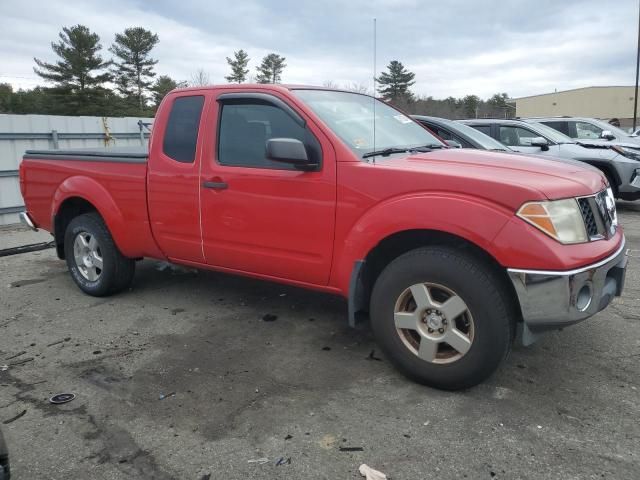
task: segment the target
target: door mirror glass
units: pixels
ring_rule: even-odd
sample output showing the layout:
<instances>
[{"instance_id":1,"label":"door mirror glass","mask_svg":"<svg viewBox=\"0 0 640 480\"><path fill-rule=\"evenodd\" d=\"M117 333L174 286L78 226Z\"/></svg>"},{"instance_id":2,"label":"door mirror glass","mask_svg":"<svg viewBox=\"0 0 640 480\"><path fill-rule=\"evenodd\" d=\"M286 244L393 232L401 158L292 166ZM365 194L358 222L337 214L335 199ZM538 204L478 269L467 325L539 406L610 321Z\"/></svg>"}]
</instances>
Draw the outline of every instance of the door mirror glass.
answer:
<instances>
[{"instance_id":1,"label":"door mirror glass","mask_svg":"<svg viewBox=\"0 0 640 480\"><path fill-rule=\"evenodd\" d=\"M267 158L271 160L287 163L306 169L312 169L317 167L317 164L310 162L306 149L303 143L299 140L291 138L271 138L266 143Z\"/></svg>"}]
</instances>

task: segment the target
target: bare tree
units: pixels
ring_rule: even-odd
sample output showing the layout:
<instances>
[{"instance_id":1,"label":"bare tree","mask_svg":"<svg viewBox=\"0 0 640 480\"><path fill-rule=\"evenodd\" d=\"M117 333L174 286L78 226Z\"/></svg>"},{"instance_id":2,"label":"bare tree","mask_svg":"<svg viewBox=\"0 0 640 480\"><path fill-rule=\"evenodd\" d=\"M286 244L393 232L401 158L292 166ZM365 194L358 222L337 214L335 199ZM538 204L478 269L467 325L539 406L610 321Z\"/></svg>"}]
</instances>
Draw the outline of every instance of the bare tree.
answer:
<instances>
[{"instance_id":1,"label":"bare tree","mask_svg":"<svg viewBox=\"0 0 640 480\"><path fill-rule=\"evenodd\" d=\"M323 87L333 89L339 89L339 85L335 82L331 80L327 80L323 82Z\"/></svg>"},{"instance_id":2,"label":"bare tree","mask_svg":"<svg viewBox=\"0 0 640 480\"><path fill-rule=\"evenodd\" d=\"M352 82L348 84L345 84L344 89L350 91L357 93L370 95L370 90L366 85L359 83L356 82Z\"/></svg>"},{"instance_id":3,"label":"bare tree","mask_svg":"<svg viewBox=\"0 0 640 480\"><path fill-rule=\"evenodd\" d=\"M194 87L210 85L211 83L209 74L203 69L201 68L196 71L196 72L192 74L188 85Z\"/></svg>"}]
</instances>

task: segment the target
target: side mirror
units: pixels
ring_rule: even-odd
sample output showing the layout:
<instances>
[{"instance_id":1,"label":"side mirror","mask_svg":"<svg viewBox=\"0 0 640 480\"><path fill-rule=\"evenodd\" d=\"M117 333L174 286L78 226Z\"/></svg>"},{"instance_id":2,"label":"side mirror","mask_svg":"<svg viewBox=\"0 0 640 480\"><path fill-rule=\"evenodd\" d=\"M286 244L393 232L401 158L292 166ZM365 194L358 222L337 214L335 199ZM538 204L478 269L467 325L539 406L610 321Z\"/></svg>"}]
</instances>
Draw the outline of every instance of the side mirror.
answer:
<instances>
[{"instance_id":1,"label":"side mirror","mask_svg":"<svg viewBox=\"0 0 640 480\"><path fill-rule=\"evenodd\" d=\"M600 138L605 139L610 141L615 139L616 138L611 131L607 130L603 130L600 135Z\"/></svg>"},{"instance_id":2,"label":"side mirror","mask_svg":"<svg viewBox=\"0 0 640 480\"><path fill-rule=\"evenodd\" d=\"M450 140L444 140L446 144L450 147L455 148L462 148L462 144L455 140L448 139Z\"/></svg>"},{"instance_id":3,"label":"side mirror","mask_svg":"<svg viewBox=\"0 0 640 480\"><path fill-rule=\"evenodd\" d=\"M543 137L533 137L535 138L531 138L530 145L534 147L538 147L543 151L548 151L549 149L549 144L548 140Z\"/></svg>"},{"instance_id":4,"label":"side mirror","mask_svg":"<svg viewBox=\"0 0 640 480\"><path fill-rule=\"evenodd\" d=\"M299 140L291 138L272 138L267 141L266 146L266 150L267 158L276 161L291 164L303 170L312 170L318 167L318 164L310 161L304 144Z\"/></svg>"}]
</instances>

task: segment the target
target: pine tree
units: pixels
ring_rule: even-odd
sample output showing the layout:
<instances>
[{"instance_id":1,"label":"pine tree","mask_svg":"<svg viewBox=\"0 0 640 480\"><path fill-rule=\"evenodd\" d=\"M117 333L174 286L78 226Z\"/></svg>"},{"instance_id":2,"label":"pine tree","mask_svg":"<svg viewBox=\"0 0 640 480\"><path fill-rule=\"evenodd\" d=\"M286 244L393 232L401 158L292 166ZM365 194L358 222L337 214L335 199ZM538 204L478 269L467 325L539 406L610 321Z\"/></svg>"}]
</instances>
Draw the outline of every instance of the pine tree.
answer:
<instances>
[{"instance_id":1,"label":"pine tree","mask_svg":"<svg viewBox=\"0 0 640 480\"><path fill-rule=\"evenodd\" d=\"M44 79L55 82L56 88L64 90L72 94L84 94L89 90L100 86L111 78L109 73L98 73L110 65L109 61L104 61L98 52L102 49L99 36L89 30L86 26L76 25L71 27L64 27L59 34L60 42L52 42L51 47L59 58L55 63L50 63L34 58L35 62L39 68L34 67L35 73Z\"/></svg>"},{"instance_id":2,"label":"pine tree","mask_svg":"<svg viewBox=\"0 0 640 480\"><path fill-rule=\"evenodd\" d=\"M170 91L174 89L179 88L186 86L186 82L178 82L174 80L170 77L165 75L160 75L156 80L156 81L150 89L152 93L152 100L155 107L157 108L162 100Z\"/></svg>"},{"instance_id":3,"label":"pine tree","mask_svg":"<svg viewBox=\"0 0 640 480\"><path fill-rule=\"evenodd\" d=\"M250 59L249 59L248 53L241 49L234 52L234 58L225 57L227 62L231 68L231 74L224 77L230 83L241 83L245 82L249 71L247 67Z\"/></svg>"},{"instance_id":4,"label":"pine tree","mask_svg":"<svg viewBox=\"0 0 640 480\"><path fill-rule=\"evenodd\" d=\"M153 68L158 61L150 57L150 53L159 40L158 36L152 32L141 27L133 27L125 29L122 33L116 34L115 41L109 50L117 57L116 66L113 72L118 91L127 98L134 98L141 112L145 105L145 97L152 83L152 79L155 75Z\"/></svg>"},{"instance_id":5,"label":"pine tree","mask_svg":"<svg viewBox=\"0 0 640 480\"><path fill-rule=\"evenodd\" d=\"M409 88L415 84L415 74L405 69L404 64L394 59L387 67L388 72L382 72L379 78L376 79L379 85L378 91L382 96L384 100L395 102L403 101L407 102L413 100L413 95Z\"/></svg>"},{"instance_id":6,"label":"pine tree","mask_svg":"<svg viewBox=\"0 0 640 480\"><path fill-rule=\"evenodd\" d=\"M270 53L263 58L261 65L257 67L258 75L257 73L256 81L263 84L272 83L281 83L281 76L283 71L286 66L285 62L286 58L278 55L274 53Z\"/></svg>"}]
</instances>

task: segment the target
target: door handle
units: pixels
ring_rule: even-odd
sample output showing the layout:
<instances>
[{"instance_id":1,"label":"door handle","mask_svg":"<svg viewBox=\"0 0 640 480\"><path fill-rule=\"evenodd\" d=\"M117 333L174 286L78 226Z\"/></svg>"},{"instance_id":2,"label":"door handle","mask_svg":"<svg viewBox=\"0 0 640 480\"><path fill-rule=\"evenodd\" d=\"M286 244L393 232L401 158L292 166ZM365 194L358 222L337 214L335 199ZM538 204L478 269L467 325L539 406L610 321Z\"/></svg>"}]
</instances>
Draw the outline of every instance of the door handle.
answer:
<instances>
[{"instance_id":1,"label":"door handle","mask_svg":"<svg viewBox=\"0 0 640 480\"><path fill-rule=\"evenodd\" d=\"M226 182L218 181L204 181L202 185L204 188L220 190L223 190L228 188L228 184Z\"/></svg>"}]
</instances>

